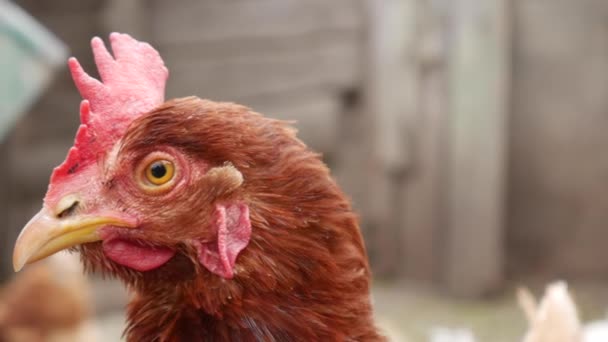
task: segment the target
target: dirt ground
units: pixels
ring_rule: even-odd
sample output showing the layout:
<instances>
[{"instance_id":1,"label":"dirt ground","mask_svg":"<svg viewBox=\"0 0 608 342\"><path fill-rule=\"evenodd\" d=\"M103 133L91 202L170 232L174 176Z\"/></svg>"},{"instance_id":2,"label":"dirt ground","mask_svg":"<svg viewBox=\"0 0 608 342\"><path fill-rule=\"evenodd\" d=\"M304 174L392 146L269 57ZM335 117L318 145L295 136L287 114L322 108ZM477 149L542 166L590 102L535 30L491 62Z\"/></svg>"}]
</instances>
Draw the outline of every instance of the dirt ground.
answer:
<instances>
[{"instance_id":1,"label":"dirt ground","mask_svg":"<svg viewBox=\"0 0 608 342\"><path fill-rule=\"evenodd\" d=\"M375 309L379 326L383 329L391 341L416 342L438 341L447 342L475 341L508 342L521 340L526 330L526 323L523 313L517 304L515 297L516 285L511 286L501 294L490 298L474 300L453 298L430 288L405 282L390 282L376 281L373 292ZM119 341L124 324L124 317L121 308L127 296L119 283L104 281L95 281L98 310L96 325L98 336L103 336L103 341ZM583 322L604 318L608 307L608 285L591 282L575 282L569 286L578 305ZM543 285L530 281L532 291L537 295L542 294ZM475 339L469 340L472 335Z\"/></svg>"},{"instance_id":2,"label":"dirt ground","mask_svg":"<svg viewBox=\"0 0 608 342\"><path fill-rule=\"evenodd\" d=\"M523 312L517 303L515 294L519 283L509 286L500 294L486 299L460 299L445 295L439 291L408 283L390 283L376 282L374 293L376 312L379 323L386 330L393 341L425 341L460 342L469 341L488 342L520 341L526 332L527 324ZM569 289L579 309L579 315L583 323L605 319L608 307L608 284L596 282L569 282ZM538 298L543 292L546 284L534 280L524 282Z\"/></svg>"}]
</instances>

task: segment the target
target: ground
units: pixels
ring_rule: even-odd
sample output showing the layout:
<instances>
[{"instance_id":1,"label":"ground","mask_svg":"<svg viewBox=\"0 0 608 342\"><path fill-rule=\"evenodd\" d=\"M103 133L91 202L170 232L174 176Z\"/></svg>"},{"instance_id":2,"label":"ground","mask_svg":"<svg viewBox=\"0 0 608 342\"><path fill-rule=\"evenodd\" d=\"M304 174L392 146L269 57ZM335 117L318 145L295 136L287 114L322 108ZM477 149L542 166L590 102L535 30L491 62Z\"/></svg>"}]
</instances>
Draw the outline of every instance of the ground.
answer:
<instances>
[{"instance_id":1,"label":"ground","mask_svg":"<svg viewBox=\"0 0 608 342\"><path fill-rule=\"evenodd\" d=\"M474 300L466 299L456 299L426 286L417 285L406 282L392 282L376 281L374 288L374 303L378 321L381 327L394 342L422 342L431 341L431 335L444 335L449 331L453 337L458 334L464 338L468 332L472 332L477 341L508 342L521 340L526 330L526 322L524 316L515 299L515 284L501 294L490 298ZM124 324L124 317L120 309L126 297L121 285L115 282L103 281L95 281L97 307L99 314L97 330L103 333L103 341L119 341ZM581 311L584 322L603 318L608 307L608 292L603 284L585 282L569 284ZM542 285L532 285L535 294L542 292ZM454 342L459 341L471 341L466 339L456 340L435 339L438 341Z\"/></svg>"}]
</instances>

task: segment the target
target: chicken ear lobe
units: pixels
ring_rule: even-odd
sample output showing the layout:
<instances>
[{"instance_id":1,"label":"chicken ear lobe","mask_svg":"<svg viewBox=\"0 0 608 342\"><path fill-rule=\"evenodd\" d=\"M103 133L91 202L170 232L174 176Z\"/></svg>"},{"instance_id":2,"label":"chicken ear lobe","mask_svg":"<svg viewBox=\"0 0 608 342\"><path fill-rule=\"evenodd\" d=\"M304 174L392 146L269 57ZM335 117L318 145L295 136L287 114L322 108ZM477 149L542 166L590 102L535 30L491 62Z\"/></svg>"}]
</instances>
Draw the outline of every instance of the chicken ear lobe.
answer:
<instances>
[{"instance_id":1,"label":"chicken ear lobe","mask_svg":"<svg viewBox=\"0 0 608 342\"><path fill-rule=\"evenodd\" d=\"M210 272L227 279L231 279L234 275L234 268L237 256L248 245L251 235L251 226L248 205L241 203L236 204L224 205L217 204L215 210L213 224L217 231L217 241L198 244L198 257L201 264L207 268Z\"/></svg>"}]
</instances>

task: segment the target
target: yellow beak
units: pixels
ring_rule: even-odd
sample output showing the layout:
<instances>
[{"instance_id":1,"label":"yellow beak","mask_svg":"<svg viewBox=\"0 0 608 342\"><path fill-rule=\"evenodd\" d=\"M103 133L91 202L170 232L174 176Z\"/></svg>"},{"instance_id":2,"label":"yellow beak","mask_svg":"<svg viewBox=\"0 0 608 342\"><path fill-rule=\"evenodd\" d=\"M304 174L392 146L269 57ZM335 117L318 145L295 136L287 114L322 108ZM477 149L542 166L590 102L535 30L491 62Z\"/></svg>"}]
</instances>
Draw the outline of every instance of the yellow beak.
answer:
<instances>
[{"instance_id":1,"label":"yellow beak","mask_svg":"<svg viewBox=\"0 0 608 342\"><path fill-rule=\"evenodd\" d=\"M113 217L78 216L62 219L58 218L45 208L38 212L26 225L21 232L16 242L13 255L13 266L15 271L21 270L25 264L32 263L42 259L64 249L81 244L101 240L98 230L101 227L109 225L128 228L134 227L127 222Z\"/></svg>"}]
</instances>

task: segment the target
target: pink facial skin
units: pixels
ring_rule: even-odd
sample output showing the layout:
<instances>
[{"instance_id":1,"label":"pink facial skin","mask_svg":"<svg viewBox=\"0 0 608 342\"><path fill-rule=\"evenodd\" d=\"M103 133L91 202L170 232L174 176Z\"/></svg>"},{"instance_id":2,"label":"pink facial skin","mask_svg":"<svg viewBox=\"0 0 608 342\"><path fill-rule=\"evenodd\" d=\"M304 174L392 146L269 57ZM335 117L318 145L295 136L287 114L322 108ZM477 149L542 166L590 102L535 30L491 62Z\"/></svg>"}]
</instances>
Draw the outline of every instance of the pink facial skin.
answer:
<instances>
[{"instance_id":1,"label":"pink facial skin","mask_svg":"<svg viewBox=\"0 0 608 342\"><path fill-rule=\"evenodd\" d=\"M199 261L210 271L224 278L231 279L234 275L234 268L238 254L248 245L251 235L251 225L248 206L241 203L226 206L222 205L216 205L214 227L218 233L217 241L210 243L199 243L196 245L199 255Z\"/></svg>"},{"instance_id":2,"label":"pink facial skin","mask_svg":"<svg viewBox=\"0 0 608 342\"><path fill-rule=\"evenodd\" d=\"M123 185L123 194L135 194L142 189L135 187L131 174L116 175L103 165L112 165L113 160L108 161L108 155L124 135L132 121L164 103L164 94L168 71L157 51L148 44L136 40L125 34L111 33L110 38L112 55L100 38L94 38L91 43L100 79L93 78L86 73L75 58L70 58L68 62L72 77L83 99L80 108L81 124L77 132L74 144L64 162L53 170L44 204L53 211L61 207L61 201L71 194L80 204L78 208L90 215L101 215L100 211L120 216L135 215L124 220L134 221L138 214L123 204L129 202L128 198L114 199L105 184ZM211 226L205 228L217 233L217 242L194 242L201 264L210 271L224 278L233 278L237 255L249 244L251 233L248 206L241 203L217 204ZM105 255L118 264L143 272L155 269L167 263L177 252L169 247L152 247L145 243L144 230L134 223L127 233L116 227L101 228L102 247ZM179 178L176 182L176 190L189 179L189 172L204 173L207 168L195 168L181 167ZM167 152L176 158L176 162L182 166L187 165L179 153ZM174 196L168 192L155 196L165 198Z\"/></svg>"},{"instance_id":3,"label":"pink facial skin","mask_svg":"<svg viewBox=\"0 0 608 342\"><path fill-rule=\"evenodd\" d=\"M213 273L227 279L233 278L236 260L239 254L249 243L251 236L251 224L247 205L240 203L226 206L217 204L215 212L215 219L211 228L217 231L217 241L205 243L196 241L194 243L199 255L199 260L201 264ZM102 232L104 254L114 262L138 271L149 271L157 268L165 264L177 253L170 248L145 246L132 239L127 238L111 228Z\"/></svg>"}]
</instances>

